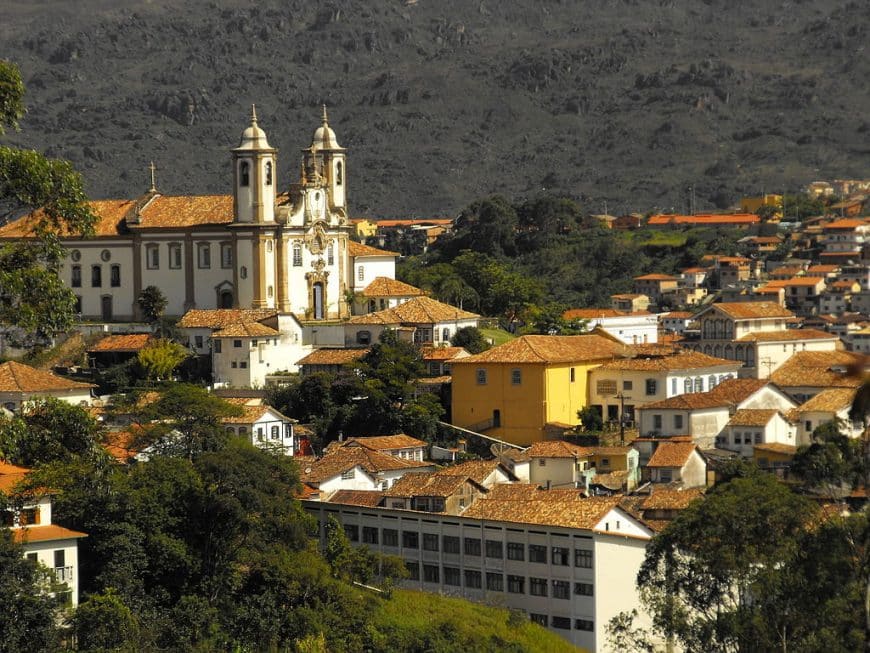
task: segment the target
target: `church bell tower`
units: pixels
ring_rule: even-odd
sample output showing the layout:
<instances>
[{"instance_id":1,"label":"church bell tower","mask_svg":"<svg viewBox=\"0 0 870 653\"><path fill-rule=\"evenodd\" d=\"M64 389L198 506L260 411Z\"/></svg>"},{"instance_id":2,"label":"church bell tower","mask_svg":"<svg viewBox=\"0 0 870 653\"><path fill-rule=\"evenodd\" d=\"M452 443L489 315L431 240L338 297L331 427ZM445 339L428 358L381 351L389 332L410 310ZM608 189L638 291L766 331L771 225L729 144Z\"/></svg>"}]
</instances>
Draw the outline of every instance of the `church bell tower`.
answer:
<instances>
[{"instance_id":1,"label":"church bell tower","mask_svg":"<svg viewBox=\"0 0 870 653\"><path fill-rule=\"evenodd\" d=\"M239 145L232 150L234 190L234 213L236 222L247 223L274 223L276 172L276 158L277 150L269 145L265 133L258 125L255 106L252 105L251 124L243 131Z\"/></svg>"}]
</instances>

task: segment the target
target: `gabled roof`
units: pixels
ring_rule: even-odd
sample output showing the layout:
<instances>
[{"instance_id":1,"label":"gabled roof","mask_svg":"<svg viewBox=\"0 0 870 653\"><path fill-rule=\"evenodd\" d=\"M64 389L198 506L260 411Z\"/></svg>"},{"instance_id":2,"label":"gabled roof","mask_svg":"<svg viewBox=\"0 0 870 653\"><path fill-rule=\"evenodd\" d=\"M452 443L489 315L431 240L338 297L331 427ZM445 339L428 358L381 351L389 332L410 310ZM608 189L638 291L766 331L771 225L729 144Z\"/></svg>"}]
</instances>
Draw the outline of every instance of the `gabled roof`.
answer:
<instances>
[{"instance_id":1,"label":"gabled roof","mask_svg":"<svg viewBox=\"0 0 870 653\"><path fill-rule=\"evenodd\" d=\"M667 355L639 356L635 358L627 358L617 359L603 364L599 369L604 370L652 371L696 370L724 366L731 368L741 367L741 363L737 361L713 357L702 353L690 350L677 350L675 354Z\"/></svg>"},{"instance_id":2,"label":"gabled roof","mask_svg":"<svg viewBox=\"0 0 870 653\"><path fill-rule=\"evenodd\" d=\"M323 349L317 349L301 359L297 361L296 365L342 365L354 362L358 360L368 353L370 349L335 349L325 348Z\"/></svg>"},{"instance_id":3,"label":"gabled roof","mask_svg":"<svg viewBox=\"0 0 870 653\"><path fill-rule=\"evenodd\" d=\"M525 452L530 458L572 458L590 456L593 452L592 448L582 447L569 442L556 440L549 441L541 441L533 443Z\"/></svg>"},{"instance_id":4,"label":"gabled roof","mask_svg":"<svg viewBox=\"0 0 870 653\"><path fill-rule=\"evenodd\" d=\"M13 491L18 484L23 481L25 477L31 470L28 468L13 465L4 461L0 460L0 494L7 494Z\"/></svg>"},{"instance_id":5,"label":"gabled roof","mask_svg":"<svg viewBox=\"0 0 870 653\"><path fill-rule=\"evenodd\" d=\"M515 480L516 478L511 471L506 468L497 460L471 460L444 468L434 473L437 475L455 475L466 476L483 487L484 482L492 473L500 468L510 478Z\"/></svg>"},{"instance_id":6,"label":"gabled roof","mask_svg":"<svg viewBox=\"0 0 870 653\"><path fill-rule=\"evenodd\" d=\"M152 339L152 334L141 334L107 335L89 348L87 353L115 352L122 353L133 352L137 352L146 347Z\"/></svg>"},{"instance_id":7,"label":"gabled roof","mask_svg":"<svg viewBox=\"0 0 870 653\"><path fill-rule=\"evenodd\" d=\"M722 399L733 405L740 404L762 388L769 384L769 380L750 378L733 378L724 380L706 394L708 394L718 399Z\"/></svg>"},{"instance_id":8,"label":"gabled roof","mask_svg":"<svg viewBox=\"0 0 870 653\"><path fill-rule=\"evenodd\" d=\"M464 310L438 301L426 296L418 296L396 306L365 315L351 317L347 323L363 325L370 324L386 325L409 324L429 324L462 320L478 319L479 315Z\"/></svg>"},{"instance_id":9,"label":"gabled roof","mask_svg":"<svg viewBox=\"0 0 870 653\"><path fill-rule=\"evenodd\" d=\"M548 525L591 530L612 510L616 509L628 516L618 505L620 497L603 497L581 498L567 498L564 493L557 493L551 490L535 493L535 499L502 500L492 497L476 501L464 511L463 516L475 519L531 524Z\"/></svg>"},{"instance_id":10,"label":"gabled roof","mask_svg":"<svg viewBox=\"0 0 870 653\"><path fill-rule=\"evenodd\" d=\"M329 450L325 456L309 465L305 465L300 478L303 482L314 483L322 482L354 467L358 466L371 476L380 472L394 470L432 467L430 463L408 460L382 453L363 447L345 447Z\"/></svg>"},{"instance_id":11,"label":"gabled roof","mask_svg":"<svg viewBox=\"0 0 870 653\"><path fill-rule=\"evenodd\" d=\"M864 367L865 357L858 353L834 350L826 352L801 351L794 354L776 370L771 375L771 380L777 385L785 388L794 387L841 387L856 388L861 385L862 379L860 375L852 375L844 373L844 369L856 366Z\"/></svg>"},{"instance_id":12,"label":"gabled roof","mask_svg":"<svg viewBox=\"0 0 870 653\"><path fill-rule=\"evenodd\" d=\"M404 297L425 296L424 291L420 289L400 281L384 276L373 279L360 294L364 297L370 298L389 297Z\"/></svg>"},{"instance_id":13,"label":"gabled roof","mask_svg":"<svg viewBox=\"0 0 870 653\"><path fill-rule=\"evenodd\" d=\"M335 503L366 507L377 507L381 503L383 496L383 491L375 491L340 489L329 496L328 503Z\"/></svg>"},{"instance_id":14,"label":"gabled roof","mask_svg":"<svg viewBox=\"0 0 870 653\"><path fill-rule=\"evenodd\" d=\"M405 434L397 434L393 435L368 436L364 437L352 437L339 444L344 447L357 445L362 446L375 451L381 451L406 448L416 448L429 446L426 442Z\"/></svg>"},{"instance_id":15,"label":"gabled roof","mask_svg":"<svg viewBox=\"0 0 870 653\"><path fill-rule=\"evenodd\" d=\"M677 277L671 275L658 273L651 273L635 277L634 278L635 281L678 281Z\"/></svg>"},{"instance_id":16,"label":"gabled roof","mask_svg":"<svg viewBox=\"0 0 870 653\"><path fill-rule=\"evenodd\" d=\"M213 338L242 338L265 337L277 337L281 333L275 329L264 325L258 322L245 322L243 323L229 325L211 334Z\"/></svg>"},{"instance_id":17,"label":"gabled roof","mask_svg":"<svg viewBox=\"0 0 870 653\"><path fill-rule=\"evenodd\" d=\"M54 541L87 537L86 533L71 530L58 525L51 524L40 526L31 526L13 529L12 533L16 542L20 544L48 541Z\"/></svg>"},{"instance_id":18,"label":"gabled roof","mask_svg":"<svg viewBox=\"0 0 870 653\"><path fill-rule=\"evenodd\" d=\"M826 230L852 230L861 227L867 226L867 222L860 219L840 219L824 225L823 228Z\"/></svg>"},{"instance_id":19,"label":"gabled roof","mask_svg":"<svg viewBox=\"0 0 870 653\"><path fill-rule=\"evenodd\" d=\"M353 241L348 241L348 254L352 257L356 258L363 257L398 257L399 253L379 249Z\"/></svg>"},{"instance_id":20,"label":"gabled roof","mask_svg":"<svg viewBox=\"0 0 870 653\"><path fill-rule=\"evenodd\" d=\"M791 342L805 340L838 340L837 336L833 334L813 329L783 329L785 330L753 332L737 338L734 342Z\"/></svg>"},{"instance_id":21,"label":"gabled roof","mask_svg":"<svg viewBox=\"0 0 870 653\"><path fill-rule=\"evenodd\" d=\"M597 319L629 316L630 313L610 308L578 308L566 310L562 315L562 318L567 320L578 319Z\"/></svg>"},{"instance_id":22,"label":"gabled roof","mask_svg":"<svg viewBox=\"0 0 870 653\"><path fill-rule=\"evenodd\" d=\"M48 372L44 371L13 361L9 361L0 365L0 392L9 393L35 393L76 390L84 390L96 387L92 384L69 380Z\"/></svg>"},{"instance_id":23,"label":"gabled roof","mask_svg":"<svg viewBox=\"0 0 870 653\"><path fill-rule=\"evenodd\" d=\"M578 363L608 359L621 354L628 349L624 344L597 334L563 336L528 335L517 338L478 354L454 361L453 365L488 363Z\"/></svg>"},{"instance_id":24,"label":"gabled roof","mask_svg":"<svg viewBox=\"0 0 870 653\"><path fill-rule=\"evenodd\" d=\"M660 442L647 464L647 467L683 467L697 448L695 444L691 442L678 442L667 441Z\"/></svg>"},{"instance_id":25,"label":"gabled roof","mask_svg":"<svg viewBox=\"0 0 870 653\"><path fill-rule=\"evenodd\" d=\"M668 398L663 400L642 405L637 407L638 410L670 409L683 410L696 410L729 406L730 402L726 399L722 397L716 397L707 392L699 392L695 393L688 393Z\"/></svg>"},{"instance_id":26,"label":"gabled roof","mask_svg":"<svg viewBox=\"0 0 870 653\"><path fill-rule=\"evenodd\" d=\"M424 361L451 361L456 358L461 357L468 357L462 354L469 354L463 347L445 346L436 347L434 346L425 346L421 348L421 356Z\"/></svg>"},{"instance_id":27,"label":"gabled roof","mask_svg":"<svg viewBox=\"0 0 870 653\"><path fill-rule=\"evenodd\" d=\"M397 497L412 497L421 496L446 498L458 492L461 487L469 482L479 486L480 490L486 490L466 475L459 474L435 473L430 474L420 473L406 474L394 482L392 486L384 492L384 496Z\"/></svg>"},{"instance_id":28,"label":"gabled roof","mask_svg":"<svg viewBox=\"0 0 870 653\"><path fill-rule=\"evenodd\" d=\"M735 320L748 319L771 318L789 318L794 317L794 314L777 303L761 301L763 302L730 302L713 304L701 312L706 312L714 309L722 312Z\"/></svg>"},{"instance_id":29,"label":"gabled roof","mask_svg":"<svg viewBox=\"0 0 870 653\"><path fill-rule=\"evenodd\" d=\"M690 503L704 494L703 488L689 488L683 489L661 488L655 488L649 496L645 498L641 504L641 510L681 510L687 508Z\"/></svg>"},{"instance_id":30,"label":"gabled roof","mask_svg":"<svg viewBox=\"0 0 870 653\"><path fill-rule=\"evenodd\" d=\"M828 412L835 413L850 407L856 395L856 389L852 388L830 388L823 391L811 398L795 410L799 414L809 412Z\"/></svg>"},{"instance_id":31,"label":"gabled roof","mask_svg":"<svg viewBox=\"0 0 870 653\"><path fill-rule=\"evenodd\" d=\"M176 325L181 328L200 328L219 329L234 325L252 322L260 322L278 315L278 311L274 309L190 309Z\"/></svg>"},{"instance_id":32,"label":"gabled roof","mask_svg":"<svg viewBox=\"0 0 870 653\"><path fill-rule=\"evenodd\" d=\"M728 426L749 426L762 427L767 425L779 411L775 409L739 409L731 418L728 423Z\"/></svg>"}]
</instances>

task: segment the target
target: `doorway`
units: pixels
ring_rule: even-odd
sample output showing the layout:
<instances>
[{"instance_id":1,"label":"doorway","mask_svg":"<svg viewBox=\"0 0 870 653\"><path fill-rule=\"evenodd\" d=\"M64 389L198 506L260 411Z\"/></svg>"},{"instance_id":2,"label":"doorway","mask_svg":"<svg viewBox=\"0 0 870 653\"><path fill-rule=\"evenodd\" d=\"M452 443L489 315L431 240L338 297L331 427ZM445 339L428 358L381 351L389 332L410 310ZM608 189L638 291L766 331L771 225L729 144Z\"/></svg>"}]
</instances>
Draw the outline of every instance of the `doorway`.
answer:
<instances>
[{"instance_id":1,"label":"doorway","mask_svg":"<svg viewBox=\"0 0 870 653\"><path fill-rule=\"evenodd\" d=\"M314 318L319 320L324 318L323 295L324 288L322 282L317 282L313 284L313 312Z\"/></svg>"},{"instance_id":2,"label":"doorway","mask_svg":"<svg viewBox=\"0 0 870 653\"><path fill-rule=\"evenodd\" d=\"M101 311L102 321L107 322L112 321L113 317L113 303L111 295L106 295L101 297Z\"/></svg>"},{"instance_id":3,"label":"doorway","mask_svg":"<svg viewBox=\"0 0 870 653\"><path fill-rule=\"evenodd\" d=\"M233 295L231 291L227 290L221 290L219 296L219 308L224 309L229 309L233 308Z\"/></svg>"}]
</instances>

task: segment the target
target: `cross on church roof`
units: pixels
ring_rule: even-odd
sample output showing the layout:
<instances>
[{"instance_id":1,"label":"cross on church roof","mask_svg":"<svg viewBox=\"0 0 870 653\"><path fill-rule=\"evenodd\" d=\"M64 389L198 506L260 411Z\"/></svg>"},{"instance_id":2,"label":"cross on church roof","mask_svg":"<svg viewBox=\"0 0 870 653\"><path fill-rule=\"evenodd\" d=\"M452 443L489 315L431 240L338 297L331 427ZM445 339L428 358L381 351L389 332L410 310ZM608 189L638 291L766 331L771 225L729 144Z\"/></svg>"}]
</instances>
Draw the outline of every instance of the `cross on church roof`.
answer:
<instances>
[{"instance_id":1,"label":"cross on church roof","mask_svg":"<svg viewBox=\"0 0 870 653\"><path fill-rule=\"evenodd\" d=\"M153 161L151 161L149 166L150 176L150 185L149 192L157 192L156 185L156 171L157 169Z\"/></svg>"}]
</instances>

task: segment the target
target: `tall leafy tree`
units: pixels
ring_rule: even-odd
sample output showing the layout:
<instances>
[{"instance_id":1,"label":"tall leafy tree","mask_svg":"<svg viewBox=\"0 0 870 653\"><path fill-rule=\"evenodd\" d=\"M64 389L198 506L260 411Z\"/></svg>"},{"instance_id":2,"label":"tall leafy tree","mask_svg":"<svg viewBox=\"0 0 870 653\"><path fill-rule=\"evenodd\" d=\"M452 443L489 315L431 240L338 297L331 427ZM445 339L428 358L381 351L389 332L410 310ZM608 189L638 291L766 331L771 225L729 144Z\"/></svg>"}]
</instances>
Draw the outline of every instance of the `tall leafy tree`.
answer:
<instances>
[{"instance_id":1,"label":"tall leafy tree","mask_svg":"<svg viewBox=\"0 0 870 653\"><path fill-rule=\"evenodd\" d=\"M59 237L65 234L87 235L92 231L95 218L87 204L81 177L67 161L48 158L37 152L0 145L0 225L30 213L32 217L23 223L23 237L0 245L0 324L18 327L26 334L44 337L68 329L75 317L75 296L59 279L58 272L65 255ZM18 68L11 62L0 60L0 136L8 128L17 129L19 120L24 114L24 87Z\"/></svg>"}]
</instances>

